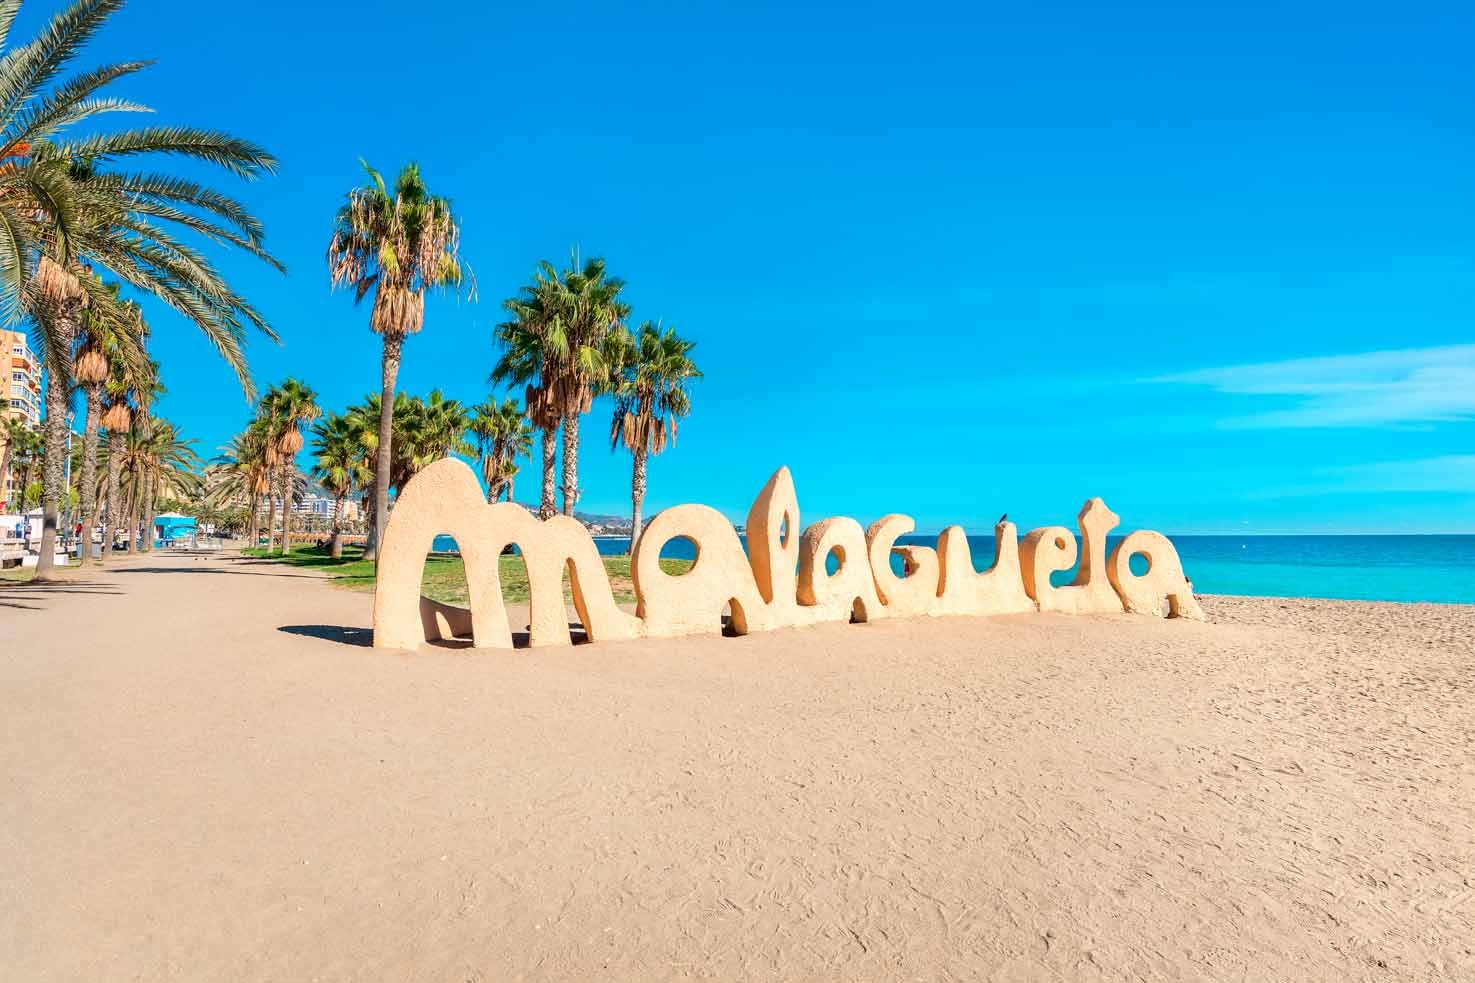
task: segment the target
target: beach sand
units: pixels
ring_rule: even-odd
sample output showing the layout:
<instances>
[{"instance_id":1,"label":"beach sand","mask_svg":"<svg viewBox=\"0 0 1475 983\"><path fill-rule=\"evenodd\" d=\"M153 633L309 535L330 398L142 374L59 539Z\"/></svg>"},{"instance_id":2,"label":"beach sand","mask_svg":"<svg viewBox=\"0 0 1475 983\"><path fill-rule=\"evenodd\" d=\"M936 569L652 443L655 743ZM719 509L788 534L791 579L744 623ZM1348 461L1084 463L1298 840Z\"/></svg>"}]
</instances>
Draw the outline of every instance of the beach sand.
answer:
<instances>
[{"instance_id":1,"label":"beach sand","mask_svg":"<svg viewBox=\"0 0 1475 983\"><path fill-rule=\"evenodd\" d=\"M437 648L409 656L367 649L370 597L332 589L311 572L241 558L149 557L51 589L0 585L0 979L22 981L971 980L1475 980L1475 607L1208 597L1211 625L1130 617L949 619L824 626L755 636L623 643L506 654Z\"/></svg>"}]
</instances>

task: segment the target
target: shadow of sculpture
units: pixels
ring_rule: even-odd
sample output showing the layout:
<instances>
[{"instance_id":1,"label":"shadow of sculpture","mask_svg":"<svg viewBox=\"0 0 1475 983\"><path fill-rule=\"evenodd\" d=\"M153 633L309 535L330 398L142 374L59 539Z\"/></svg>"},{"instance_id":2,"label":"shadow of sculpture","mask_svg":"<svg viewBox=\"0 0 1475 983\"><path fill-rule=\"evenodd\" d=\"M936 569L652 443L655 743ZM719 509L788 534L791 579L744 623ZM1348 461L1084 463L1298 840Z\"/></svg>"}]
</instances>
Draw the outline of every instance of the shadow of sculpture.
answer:
<instances>
[{"instance_id":1,"label":"shadow of sculpture","mask_svg":"<svg viewBox=\"0 0 1475 983\"><path fill-rule=\"evenodd\" d=\"M293 635L318 639L359 647L371 647L373 638L373 630L365 628L324 625L291 625L278 627L279 631Z\"/></svg>"}]
</instances>

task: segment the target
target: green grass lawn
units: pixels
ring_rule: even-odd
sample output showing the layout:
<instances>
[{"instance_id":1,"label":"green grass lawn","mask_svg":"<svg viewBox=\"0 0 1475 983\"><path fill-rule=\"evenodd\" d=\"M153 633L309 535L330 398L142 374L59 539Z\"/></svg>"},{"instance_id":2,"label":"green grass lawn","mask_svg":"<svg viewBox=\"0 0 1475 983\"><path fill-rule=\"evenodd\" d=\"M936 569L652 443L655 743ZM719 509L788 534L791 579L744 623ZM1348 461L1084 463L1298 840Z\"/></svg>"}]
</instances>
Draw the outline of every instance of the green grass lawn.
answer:
<instances>
[{"instance_id":1,"label":"green grass lawn","mask_svg":"<svg viewBox=\"0 0 1475 983\"><path fill-rule=\"evenodd\" d=\"M375 564L361 559L362 548L346 547L342 559L332 559L325 547L297 547L286 557L274 552L269 559L298 567L323 569L336 586L359 591L373 591L375 582ZM468 600L463 561L459 558L430 557L426 560L422 582L422 594L447 604L465 605ZM524 602L529 598L528 582L524 565L519 557L505 555L499 558L499 570L504 599L509 602ZM628 555L602 557L617 602L633 603L635 599ZM680 574L691 568L692 561L661 559L661 568L668 573ZM243 548L244 555L267 558L266 548ZM564 598L569 599L567 584Z\"/></svg>"}]
</instances>

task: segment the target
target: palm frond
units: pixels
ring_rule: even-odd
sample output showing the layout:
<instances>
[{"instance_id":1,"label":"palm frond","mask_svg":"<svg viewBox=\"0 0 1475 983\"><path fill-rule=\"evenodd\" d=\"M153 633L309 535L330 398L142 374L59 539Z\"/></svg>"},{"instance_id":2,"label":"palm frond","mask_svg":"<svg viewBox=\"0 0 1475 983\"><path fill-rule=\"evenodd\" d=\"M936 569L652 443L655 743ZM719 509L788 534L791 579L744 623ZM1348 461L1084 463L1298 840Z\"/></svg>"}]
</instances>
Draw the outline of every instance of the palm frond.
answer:
<instances>
[{"instance_id":1,"label":"palm frond","mask_svg":"<svg viewBox=\"0 0 1475 983\"><path fill-rule=\"evenodd\" d=\"M11 326L19 319L21 307L20 299L24 296L30 276L30 259L27 251L25 225L23 220L10 203L0 199L0 326Z\"/></svg>"},{"instance_id":2,"label":"palm frond","mask_svg":"<svg viewBox=\"0 0 1475 983\"><path fill-rule=\"evenodd\" d=\"M70 6L56 14L30 43L9 51L0 60L0 132L8 132L11 121L37 90L46 85L67 62L77 54L111 15L121 8L123 0L76 0Z\"/></svg>"},{"instance_id":3,"label":"palm frond","mask_svg":"<svg viewBox=\"0 0 1475 983\"><path fill-rule=\"evenodd\" d=\"M144 154L178 155L214 164L244 178L254 178L263 173L275 173L277 160L257 145L223 132L189 127L173 126L143 128L93 136L82 140L59 145L59 152L66 158L99 162Z\"/></svg>"},{"instance_id":4,"label":"palm frond","mask_svg":"<svg viewBox=\"0 0 1475 983\"><path fill-rule=\"evenodd\" d=\"M153 112L147 105L117 98L91 98L94 93L116 80L136 73L152 63L140 61L105 66L77 76L30 106L14 120L4 133L4 146L9 147L48 140L60 130L90 117L112 112Z\"/></svg>"}]
</instances>

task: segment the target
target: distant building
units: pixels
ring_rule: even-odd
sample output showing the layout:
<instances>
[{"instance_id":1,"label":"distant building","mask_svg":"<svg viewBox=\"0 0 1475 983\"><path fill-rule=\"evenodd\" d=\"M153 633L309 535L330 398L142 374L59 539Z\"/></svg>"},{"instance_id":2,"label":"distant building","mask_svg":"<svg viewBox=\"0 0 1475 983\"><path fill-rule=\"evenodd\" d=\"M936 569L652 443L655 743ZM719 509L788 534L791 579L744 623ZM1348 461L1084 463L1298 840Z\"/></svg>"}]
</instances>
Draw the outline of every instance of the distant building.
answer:
<instances>
[{"instance_id":1,"label":"distant building","mask_svg":"<svg viewBox=\"0 0 1475 983\"><path fill-rule=\"evenodd\" d=\"M328 521L332 520L336 503L335 498L325 495L312 494L306 496L300 501L293 504L293 515L318 517ZM359 521L360 507L355 497L351 496L344 503L342 518L345 523Z\"/></svg>"},{"instance_id":2,"label":"distant building","mask_svg":"<svg viewBox=\"0 0 1475 983\"><path fill-rule=\"evenodd\" d=\"M20 418L33 428L38 427L41 419L41 390L42 368L38 357L31 350L25 332L0 329L0 349L10 377L6 388L0 391L0 419ZM19 501L24 490L19 487L19 470L13 462L5 473L0 473L0 505Z\"/></svg>"},{"instance_id":3,"label":"distant building","mask_svg":"<svg viewBox=\"0 0 1475 983\"><path fill-rule=\"evenodd\" d=\"M334 510L334 499L319 495L308 495L293 505L293 515L309 515L327 518L331 518Z\"/></svg>"}]
</instances>

